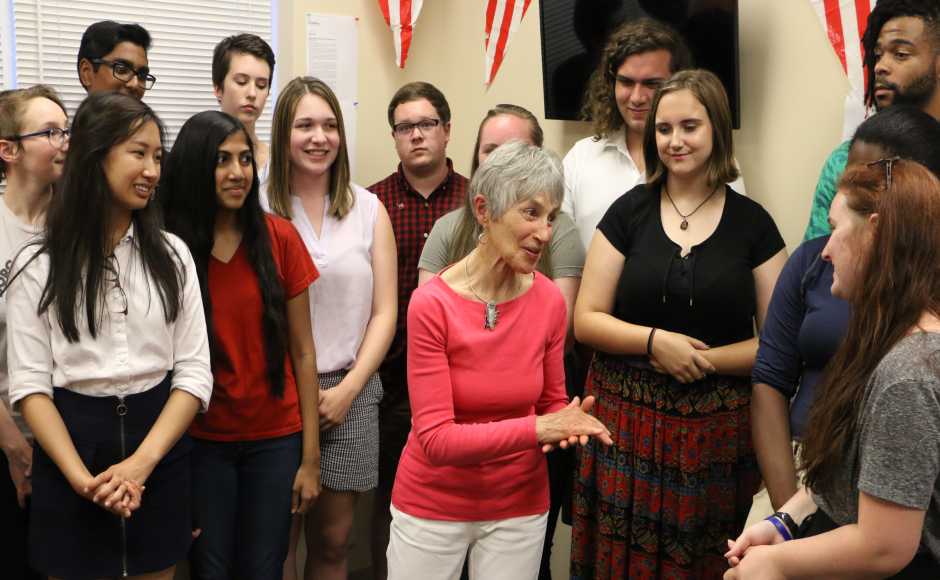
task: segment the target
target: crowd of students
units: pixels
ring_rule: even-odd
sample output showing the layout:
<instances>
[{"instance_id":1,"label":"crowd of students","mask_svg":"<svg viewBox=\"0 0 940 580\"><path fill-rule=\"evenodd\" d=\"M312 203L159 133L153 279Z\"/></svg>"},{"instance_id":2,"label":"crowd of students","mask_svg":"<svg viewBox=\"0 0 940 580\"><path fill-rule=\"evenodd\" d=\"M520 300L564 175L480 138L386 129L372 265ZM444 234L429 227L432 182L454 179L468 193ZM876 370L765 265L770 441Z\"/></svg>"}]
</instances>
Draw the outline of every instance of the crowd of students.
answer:
<instances>
[{"instance_id":1,"label":"crowd of students","mask_svg":"<svg viewBox=\"0 0 940 580\"><path fill-rule=\"evenodd\" d=\"M89 94L71 119L52 87L39 86L0 92L0 175L7 187L0 203L0 482L0 513L8 534L1 561L13 578L172 578L178 563L188 559L193 578L297 578L300 531L306 540L305 579L345 578L354 511L362 492L376 490L370 530L374 578L547 578L556 519L572 522L571 578L933 578L940 575L940 227L940 7L928 0L878 0L863 40L873 115L826 162L805 241L789 258L772 216L746 195L734 153L729 101L716 75L693 67L680 35L656 20L632 20L612 33L583 101L595 132L561 158L542 148L543 132L534 114L512 103L494 106L479 124L470 180L456 172L447 154L452 114L444 94L429 82L408 83L390 98L387 121L400 164L389 176L366 189L352 182L343 113L329 85L303 76L287 82L274 105L271 144L260 141L255 128L269 95L276 58L267 43L250 33L225 38L215 48L211 81L221 109L191 116L169 149L160 117L143 100L156 81L148 66L149 34L140 25L97 22L84 32L77 59L78 78ZM743 529L763 480L774 512Z\"/></svg>"}]
</instances>

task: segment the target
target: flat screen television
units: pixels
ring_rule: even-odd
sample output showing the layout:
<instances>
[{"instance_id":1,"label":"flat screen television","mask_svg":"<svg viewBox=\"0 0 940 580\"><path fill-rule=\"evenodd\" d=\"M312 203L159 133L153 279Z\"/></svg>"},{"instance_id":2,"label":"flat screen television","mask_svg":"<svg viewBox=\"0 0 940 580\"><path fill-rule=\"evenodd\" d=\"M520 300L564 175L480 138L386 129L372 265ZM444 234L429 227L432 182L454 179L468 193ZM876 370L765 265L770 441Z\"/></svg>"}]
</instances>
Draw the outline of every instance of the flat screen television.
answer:
<instances>
[{"instance_id":1,"label":"flat screen television","mask_svg":"<svg viewBox=\"0 0 940 580\"><path fill-rule=\"evenodd\" d=\"M542 62L545 115L548 119L571 120L580 119L581 103L588 78L596 68L607 37L620 23L646 16L669 23L680 32L689 46L696 66L711 70L722 80L729 98L735 129L740 127L740 93L738 47L738 0L543 0L539 3L542 46Z\"/></svg>"}]
</instances>

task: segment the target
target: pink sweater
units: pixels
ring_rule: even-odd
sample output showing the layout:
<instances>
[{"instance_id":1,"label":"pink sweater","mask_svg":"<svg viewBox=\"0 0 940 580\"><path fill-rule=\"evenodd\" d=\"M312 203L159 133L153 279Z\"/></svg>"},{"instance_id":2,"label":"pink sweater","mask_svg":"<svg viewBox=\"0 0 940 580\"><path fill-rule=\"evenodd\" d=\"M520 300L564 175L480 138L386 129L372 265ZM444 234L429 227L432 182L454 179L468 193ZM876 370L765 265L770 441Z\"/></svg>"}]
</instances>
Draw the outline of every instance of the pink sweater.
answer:
<instances>
[{"instance_id":1,"label":"pink sweater","mask_svg":"<svg viewBox=\"0 0 940 580\"><path fill-rule=\"evenodd\" d=\"M397 509L412 516L435 520L468 521L494 520L543 513L550 507L546 463L535 435L535 416L563 408L567 404L563 358L567 310L558 288L547 278L537 272L531 288L524 295L499 305L499 320L494 330L483 329L484 305L459 296L438 275L413 293L408 312L408 382L413 424L399 464L391 501Z\"/></svg>"}]
</instances>

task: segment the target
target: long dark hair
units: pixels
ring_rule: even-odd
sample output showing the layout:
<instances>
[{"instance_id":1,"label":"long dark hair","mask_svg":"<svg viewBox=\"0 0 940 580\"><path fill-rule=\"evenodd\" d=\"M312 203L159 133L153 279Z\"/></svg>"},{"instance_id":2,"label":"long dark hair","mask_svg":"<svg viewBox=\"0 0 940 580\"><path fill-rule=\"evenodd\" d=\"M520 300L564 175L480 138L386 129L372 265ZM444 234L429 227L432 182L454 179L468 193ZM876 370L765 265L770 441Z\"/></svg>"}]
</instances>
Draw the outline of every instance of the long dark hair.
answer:
<instances>
[{"instance_id":1,"label":"long dark hair","mask_svg":"<svg viewBox=\"0 0 940 580\"><path fill-rule=\"evenodd\" d=\"M232 135L242 131L252 154L252 182L243 206L236 213L248 259L257 277L262 301L262 319L268 379L272 393L279 397L283 395L285 374L284 363L287 347L286 298L273 257L267 223L259 202L259 181L253 155L253 145L242 123L226 113L215 111L204 111L193 116L184 124L166 161L160 184L158 197L163 207L167 230L181 237L192 252L198 274L214 364L231 364L219 347L213 324L212 307L208 282L208 268L214 241L215 221L218 209L215 174L220 145Z\"/></svg>"},{"instance_id":2,"label":"long dark hair","mask_svg":"<svg viewBox=\"0 0 940 580\"><path fill-rule=\"evenodd\" d=\"M111 253L113 226L111 222L113 195L102 165L112 148L128 140L148 123L156 123L163 143L165 132L161 121L147 105L130 97L114 93L100 93L87 97L78 108L71 129L70 149L66 159L60 190L51 200L44 234L38 242L50 261L49 273L39 304L40 314L52 307L64 335L69 342L77 342L81 336L76 318L79 302L83 297L87 330L92 338L97 337L108 258ZM131 212L131 221L134 227L134 238L145 273L155 282L167 323L175 321L180 308L184 274L179 257L161 230L159 213L152 203L142 209Z\"/></svg>"},{"instance_id":3,"label":"long dark hair","mask_svg":"<svg viewBox=\"0 0 940 580\"><path fill-rule=\"evenodd\" d=\"M809 428L804 442L803 465L806 470L806 484L816 492L824 495L832 492L836 470L848 455L851 443L857 437L859 416L864 402L864 389L881 359L917 324L924 312L940 313L940 203L940 181L927 169L914 161L898 160L891 165L891 187L886 187L887 169L884 162L849 167L839 182L839 192L846 196L849 208L862 217L878 213L878 223L865 256L861 256L858 280L849 297L853 312L844 340L827 366L809 417Z\"/></svg>"}]
</instances>

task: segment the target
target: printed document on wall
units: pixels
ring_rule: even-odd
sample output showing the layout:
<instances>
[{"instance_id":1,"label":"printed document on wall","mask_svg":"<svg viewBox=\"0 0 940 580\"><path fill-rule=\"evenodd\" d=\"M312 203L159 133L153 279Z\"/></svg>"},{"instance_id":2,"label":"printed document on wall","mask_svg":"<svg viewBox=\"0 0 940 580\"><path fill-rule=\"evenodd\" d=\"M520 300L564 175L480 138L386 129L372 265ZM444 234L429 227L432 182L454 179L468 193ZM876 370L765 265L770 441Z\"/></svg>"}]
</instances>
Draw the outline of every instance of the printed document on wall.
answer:
<instances>
[{"instance_id":1,"label":"printed document on wall","mask_svg":"<svg viewBox=\"0 0 940 580\"><path fill-rule=\"evenodd\" d=\"M351 16L315 13L306 13L306 33L307 74L322 80L333 90L339 100L343 115L351 172L355 175L355 164L358 94L358 18Z\"/></svg>"}]
</instances>

